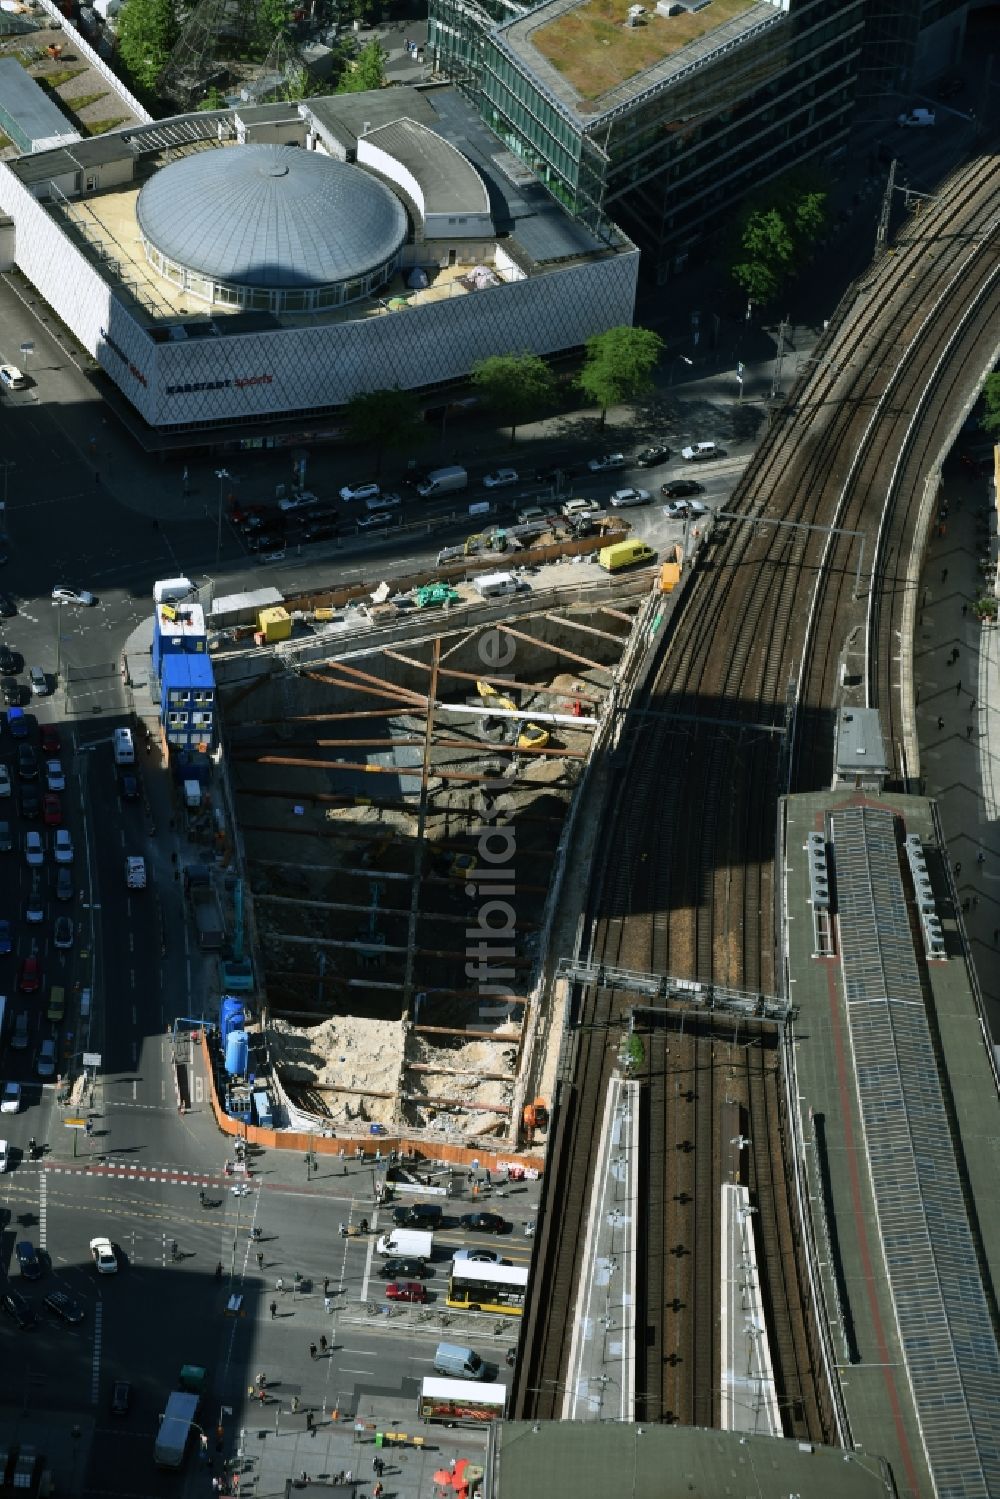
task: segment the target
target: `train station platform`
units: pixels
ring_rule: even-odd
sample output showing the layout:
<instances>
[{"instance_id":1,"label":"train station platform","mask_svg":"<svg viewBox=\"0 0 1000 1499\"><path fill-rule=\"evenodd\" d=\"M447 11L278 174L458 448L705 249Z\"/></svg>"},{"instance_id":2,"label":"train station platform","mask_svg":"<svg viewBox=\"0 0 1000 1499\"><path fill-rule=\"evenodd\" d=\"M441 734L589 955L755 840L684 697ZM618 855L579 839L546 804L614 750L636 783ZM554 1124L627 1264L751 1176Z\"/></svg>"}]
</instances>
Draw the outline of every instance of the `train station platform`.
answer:
<instances>
[{"instance_id":1,"label":"train station platform","mask_svg":"<svg viewBox=\"0 0 1000 1499\"><path fill-rule=\"evenodd\" d=\"M989 1496L1000 1481L1000 1354L992 1330L991 1305L1000 1272L1000 1211L993 1186L1000 1113L993 1056L962 926L962 914L938 810L923 797L845 790L789 797L783 804L782 937L795 1022L795 1087L803 1149L797 1165L810 1213L831 1339L827 1358L838 1374L847 1446L888 1457L901 1496L944 1492ZM823 911L824 876L831 906Z\"/></svg>"}]
</instances>

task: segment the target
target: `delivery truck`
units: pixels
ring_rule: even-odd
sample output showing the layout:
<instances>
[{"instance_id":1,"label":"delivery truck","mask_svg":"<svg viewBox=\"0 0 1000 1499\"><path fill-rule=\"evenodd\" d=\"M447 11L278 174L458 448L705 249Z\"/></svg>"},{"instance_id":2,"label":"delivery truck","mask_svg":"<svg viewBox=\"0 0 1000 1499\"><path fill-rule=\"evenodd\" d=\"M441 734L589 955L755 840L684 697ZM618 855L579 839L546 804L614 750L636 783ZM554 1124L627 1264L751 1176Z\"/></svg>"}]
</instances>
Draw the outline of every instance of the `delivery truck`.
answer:
<instances>
[{"instance_id":1,"label":"delivery truck","mask_svg":"<svg viewBox=\"0 0 1000 1499\"><path fill-rule=\"evenodd\" d=\"M197 1418L199 1399L197 1394L176 1390L168 1398L166 1410L162 1413L154 1447L154 1461L158 1466L175 1469L181 1466L193 1426Z\"/></svg>"},{"instance_id":2,"label":"delivery truck","mask_svg":"<svg viewBox=\"0 0 1000 1499\"><path fill-rule=\"evenodd\" d=\"M466 469L459 465L452 465L430 471L417 486L417 492L423 498L430 498L449 493L465 490L468 486L468 474Z\"/></svg>"},{"instance_id":3,"label":"delivery truck","mask_svg":"<svg viewBox=\"0 0 1000 1499\"><path fill-rule=\"evenodd\" d=\"M432 1260L433 1254L433 1233L422 1231L394 1228L378 1239L376 1246L377 1252L382 1255Z\"/></svg>"}]
</instances>

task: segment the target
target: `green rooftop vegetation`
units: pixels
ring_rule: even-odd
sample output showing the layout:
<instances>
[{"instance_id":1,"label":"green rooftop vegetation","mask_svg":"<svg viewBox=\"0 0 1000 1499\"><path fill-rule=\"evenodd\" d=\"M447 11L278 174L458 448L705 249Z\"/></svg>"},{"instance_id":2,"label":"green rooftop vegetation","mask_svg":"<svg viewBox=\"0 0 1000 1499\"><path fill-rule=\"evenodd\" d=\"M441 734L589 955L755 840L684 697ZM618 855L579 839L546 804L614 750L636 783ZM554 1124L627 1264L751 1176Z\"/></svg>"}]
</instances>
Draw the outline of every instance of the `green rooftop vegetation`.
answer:
<instances>
[{"instance_id":1,"label":"green rooftop vegetation","mask_svg":"<svg viewBox=\"0 0 1000 1499\"><path fill-rule=\"evenodd\" d=\"M532 33L531 42L585 99L593 100L673 54L756 4L758 0L712 0L700 10L666 17L655 14L655 0L647 0L646 12L637 26L628 26L629 0L587 0Z\"/></svg>"}]
</instances>

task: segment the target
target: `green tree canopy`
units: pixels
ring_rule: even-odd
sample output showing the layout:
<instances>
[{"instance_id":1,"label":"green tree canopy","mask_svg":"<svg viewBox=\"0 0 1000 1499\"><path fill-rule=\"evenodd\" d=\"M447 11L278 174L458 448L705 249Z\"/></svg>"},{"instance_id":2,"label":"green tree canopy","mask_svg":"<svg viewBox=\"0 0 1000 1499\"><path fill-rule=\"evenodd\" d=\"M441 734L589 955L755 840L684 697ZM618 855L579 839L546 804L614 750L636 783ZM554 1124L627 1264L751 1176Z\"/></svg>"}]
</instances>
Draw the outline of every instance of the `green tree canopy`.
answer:
<instances>
[{"instance_id":1,"label":"green tree canopy","mask_svg":"<svg viewBox=\"0 0 1000 1499\"><path fill-rule=\"evenodd\" d=\"M1000 440L1000 374L991 374L986 379L983 392L985 405L985 412L980 425L986 433Z\"/></svg>"},{"instance_id":2,"label":"green tree canopy","mask_svg":"<svg viewBox=\"0 0 1000 1499\"><path fill-rule=\"evenodd\" d=\"M173 0L126 0L118 17L118 45L119 53L132 79L142 89L152 93L178 35L178 26Z\"/></svg>"},{"instance_id":3,"label":"green tree canopy","mask_svg":"<svg viewBox=\"0 0 1000 1499\"><path fill-rule=\"evenodd\" d=\"M347 405L345 415L351 440L374 451L376 475L380 474L383 454L386 449L398 449L414 446L424 440L427 434L418 402L412 393L396 388L358 393Z\"/></svg>"},{"instance_id":4,"label":"green tree canopy","mask_svg":"<svg viewBox=\"0 0 1000 1499\"><path fill-rule=\"evenodd\" d=\"M543 359L536 355L526 353L519 355L504 355L492 356L475 363L471 376L472 382L489 406L503 422L511 426L511 442L515 439L516 427L529 417L539 416L552 401L555 385L551 371Z\"/></svg>"},{"instance_id":5,"label":"green tree canopy","mask_svg":"<svg viewBox=\"0 0 1000 1499\"><path fill-rule=\"evenodd\" d=\"M260 43L266 47L270 45L278 35L288 30L290 16L289 0L257 0L256 17Z\"/></svg>"},{"instance_id":6,"label":"green tree canopy","mask_svg":"<svg viewBox=\"0 0 1000 1499\"><path fill-rule=\"evenodd\" d=\"M662 338L653 331L625 325L593 336L587 341L585 363L576 383L586 396L601 408L601 421L603 426L608 407L633 400L650 388L654 371L664 347Z\"/></svg>"},{"instance_id":7,"label":"green tree canopy","mask_svg":"<svg viewBox=\"0 0 1000 1499\"><path fill-rule=\"evenodd\" d=\"M764 304L772 300L806 261L817 239L822 235L827 219L827 194L806 177L794 173L770 186L766 199L760 198L747 204L739 221L731 254L730 273L752 303Z\"/></svg>"},{"instance_id":8,"label":"green tree canopy","mask_svg":"<svg viewBox=\"0 0 1000 1499\"><path fill-rule=\"evenodd\" d=\"M385 79L384 69L387 56L383 51L377 39L373 38L359 53L342 76L335 91L340 94L370 91L379 89L383 86Z\"/></svg>"}]
</instances>

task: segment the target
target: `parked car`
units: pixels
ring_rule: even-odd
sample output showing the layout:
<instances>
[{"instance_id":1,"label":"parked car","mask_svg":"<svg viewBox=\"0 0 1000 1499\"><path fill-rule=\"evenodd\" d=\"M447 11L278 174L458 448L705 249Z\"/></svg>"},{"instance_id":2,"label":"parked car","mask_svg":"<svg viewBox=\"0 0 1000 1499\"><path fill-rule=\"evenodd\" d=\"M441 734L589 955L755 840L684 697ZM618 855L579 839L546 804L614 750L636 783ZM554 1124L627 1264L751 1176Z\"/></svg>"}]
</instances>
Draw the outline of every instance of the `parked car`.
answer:
<instances>
[{"instance_id":1,"label":"parked car","mask_svg":"<svg viewBox=\"0 0 1000 1499\"><path fill-rule=\"evenodd\" d=\"M41 797L37 788L30 784L20 786L18 796L21 814L26 820L37 820L41 814Z\"/></svg>"},{"instance_id":2,"label":"parked car","mask_svg":"<svg viewBox=\"0 0 1000 1499\"><path fill-rule=\"evenodd\" d=\"M17 766L19 776L25 780L35 780L38 775L38 760L34 748L28 743L20 742L17 749Z\"/></svg>"},{"instance_id":3,"label":"parked car","mask_svg":"<svg viewBox=\"0 0 1000 1499\"><path fill-rule=\"evenodd\" d=\"M715 442L707 441L693 444L681 449L681 457L688 462L708 461L725 457L725 452Z\"/></svg>"},{"instance_id":4,"label":"parked car","mask_svg":"<svg viewBox=\"0 0 1000 1499\"><path fill-rule=\"evenodd\" d=\"M131 1386L128 1381L120 1380L114 1382L110 1404L110 1410L113 1415L123 1416L127 1415L131 1400Z\"/></svg>"},{"instance_id":5,"label":"parked car","mask_svg":"<svg viewBox=\"0 0 1000 1499\"><path fill-rule=\"evenodd\" d=\"M610 505L614 508L622 508L645 505L651 502L652 496L650 491L642 488L629 487L614 491L610 497Z\"/></svg>"},{"instance_id":6,"label":"parked car","mask_svg":"<svg viewBox=\"0 0 1000 1499\"><path fill-rule=\"evenodd\" d=\"M678 499L704 493L704 486L697 481L691 480L675 480L663 484L660 491L662 496L669 499Z\"/></svg>"},{"instance_id":7,"label":"parked car","mask_svg":"<svg viewBox=\"0 0 1000 1499\"><path fill-rule=\"evenodd\" d=\"M510 1226L504 1218L498 1214L490 1212L476 1212L462 1215L460 1221L462 1226L468 1230L477 1232L500 1233L508 1231Z\"/></svg>"},{"instance_id":8,"label":"parked car","mask_svg":"<svg viewBox=\"0 0 1000 1499\"><path fill-rule=\"evenodd\" d=\"M664 508L663 512L666 517L672 519L682 519L686 517L688 513L688 502L683 500L675 500L669 502Z\"/></svg>"},{"instance_id":9,"label":"parked car","mask_svg":"<svg viewBox=\"0 0 1000 1499\"><path fill-rule=\"evenodd\" d=\"M319 497L313 493L306 491L302 491L280 499L278 507L279 511L284 514L293 513L309 509L319 504Z\"/></svg>"},{"instance_id":10,"label":"parked car","mask_svg":"<svg viewBox=\"0 0 1000 1499\"><path fill-rule=\"evenodd\" d=\"M485 487L489 489L515 484L519 482L518 471L512 468L502 468L484 476L482 482Z\"/></svg>"},{"instance_id":11,"label":"parked car","mask_svg":"<svg viewBox=\"0 0 1000 1499\"><path fill-rule=\"evenodd\" d=\"M50 1077L55 1074L56 1060L56 1044L54 1038L44 1038L41 1043L36 1061L36 1071L40 1077Z\"/></svg>"},{"instance_id":12,"label":"parked car","mask_svg":"<svg viewBox=\"0 0 1000 1499\"><path fill-rule=\"evenodd\" d=\"M0 673L13 675L17 675L23 668L24 662L22 656L4 643L0 648Z\"/></svg>"},{"instance_id":13,"label":"parked car","mask_svg":"<svg viewBox=\"0 0 1000 1499\"><path fill-rule=\"evenodd\" d=\"M2 1096L0 1096L0 1113L19 1113L21 1100L21 1086L19 1082L13 1081L8 1081L3 1084Z\"/></svg>"},{"instance_id":14,"label":"parked car","mask_svg":"<svg viewBox=\"0 0 1000 1499\"><path fill-rule=\"evenodd\" d=\"M348 485L343 486L339 492L342 501L347 502L358 500L365 500L379 495L381 491L381 484L373 482L354 486Z\"/></svg>"},{"instance_id":15,"label":"parked car","mask_svg":"<svg viewBox=\"0 0 1000 1499\"><path fill-rule=\"evenodd\" d=\"M47 759L46 764L46 780L48 791L53 793L62 792L65 788L65 778L60 759Z\"/></svg>"},{"instance_id":16,"label":"parked car","mask_svg":"<svg viewBox=\"0 0 1000 1499\"><path fill-rule=\"evenodd\" d=\"M139 800L140 796L139 784L137 776L131 773L125 773L120 777L119 786L122 800L132 802Z\"/></svg>"},{"instance_id":17,"label":"parked car","mask_svg":"<svg viewBox=\"0 0 1000 1499\"><path fill-rule=\"evenodd\" d=\"M29 669L29 683L32 694L38 696L46 696L49 692L49 686L48 679L45 673L40 667L35 666Z\"/></svg>"},{"instance_id":18,"label":"parked car","mask_svg":"<svg viewBox=\"0 0 1000 1499\"><path fill-rule=\"evenodd\" d=\"M41 961L37 955L28 955L21 960L18 982L18 989L24 993L37 993L41 987L42 979Z\"/></svg>"},{"instance_id":19,"label":"parked car","mask_svg":"<svg viewBox=\"0 0 1000 1499\"><path fill-rule=\"evenodd\" d=\"M9 1142L5 1139L0 1139L0 1173L5 1173L9 1168Z\"/></svg>"},{"instance_id":20,"label":"parked car","mask_svg":"<svg viewBox=\"0 0 1000 1499\"><path fill-rule=\"evenodd\" d=\"M54 1290L46 1295L44 1299L44 1305L52 1312L63 1320L74 1325L81 1323L85 1317L85 1312L82 1304L69 1294L61 1290Z\"/></svg>"},{"instance_id":21,"label":"parked car","mask_svg":"<svg viewBox=\"0 0 1000 1499\"><path fill-rule=\"evenodd\" d=\"M427 1289L422 1283L412 1281L408 1282L390 1282L385 1289L386 1299L390 1301L417 1303L425 1303L427 1299Z\"/></svg>"},{"instance_id":22,"label":"parked car","mask_svg":"<svg viewBox=\"0 0 1000 1499\"><path fill-rule=\"evenodd\" d=\"M19 390L25 388L28 382L23 372L15 365L3 362L0 366L0 383L9 390Z\"/></svg>"},{"instance_id":23,"label":"parked car","mask_svg":"<svg viewBox=\"0 0 1000 1499\"><path fill-rule=\"evenodd\" d=\"M0 592L0 617L13 617L17 615L17 606L13 598L5 592Z\"/></svg>"},{"instance_id":24,"label":"parked car","mask_svg":"<svg viewBox=\"0 0 1000 1499\"><path fill-rule=\"evenodd\" d=\"M41 749L47 755L58 753L61 747L61 742L59 732L56 726L52 724L44 724L41 729Z\"/></svg>"},{"instance_id":25,"label":"parked car","mask_svg":"<svg viewBox=\"0 0 1000 1499\"><path fill-rule=\"evenodd\" d=\"M22 702L23 692L22 686L14 677L6 676L0 678L0 693L6 706L20 706Z\"/></svg>"},{"instance_id":26,"label":"parked car","mask_svg":"<svg viewBox=\"0 0 1000 1499\"><path fill-rule=\"evenodd\" d=\"M0 821L0 852L7 853L12 852L14 843L12 829L11 825L9 821Z\"/></svg>"},{"instance_id":27,"label":"parked car","mask_svg":"<svg viewBox=\"0 0 1000 1499\"><path fill-rule=\"evenodd\" d=\"M73 874L71 868L65 864L57 868L55 894L57 901L67 902L73 899L74 890L73 881Z\"/></svg>"},{"instance_id":28,"label":"parked car","mask_svg":"<svg viewBox=\"0 0 1000 1499\"><path fill-rule=\"evenodd\" d=\"M53 850L56 863L61 864L69 864L73 862L74 856L74 850L71 835L65 828L59 828L55 830L53 841Z\"/></svg>"},{"instance_id":29,"label":"parked car","mask_svg":"<svg viewBox=\"0 0 1000 1499\"><path fill-rule=\"evenodd\" d=\"M85 607L93 606L97 602L94 594L87 590L78 588L68 585L56 585L52 590L51 596L54 603L65 604L73 604Z\"/></svg>"},{"instance_id":30,"label":"parked car","mask_svg":"<svg viewBox=\"0 0 1000 1499\"><path fill-rule=\"evenodd\" d=\"M9 797L12 792L12 786L9 767L4 763L0 762L0 797Z\"/></svg>"},{"instance_id":31,"label":"parked car","mask_svg":"<svg viewBox=\"0 0 1000 1499\"><path fill-rule=\"evenodd\" d=\"M668 460L671 455L671 449L665 444L653 445L642 450L636 456L635 463L637 467L644 468L657 466Z\"/></svg>"},{"instance_id":32,"label":"parked car","mask_svg":"<svg viewBox=\"0 0 1000 1499\"><path fill-rule=\"evenodd\" d=\"M33 869L32 874L31 887L26 901L25 916L28 924L36 925L44 923L46 916L46 909L44 897L43 878L40 869Z\"/></svg>"},{"instance_id":33,"label":"parked car","mask_svg":"<svg viewBox=\"0 0 1000 1499\"><path fill-rule=\"evenodd\" d=\"M113 1245L107 1237L97 1236L91 1240L89 1245L92 1259L98 1274L106 1275L118 1273L118 1264Z\"/></svg>"},{"instance_id":34,"label":"parked car","mask_svg":"<svg viewBox=\"0 0 1000 1499\"><path fill-rule=\"evenodd\" d=\"M43 1266L35 1246L30 1241L24 1240L16 1242L15 1249L15 1255L21 1276L30 1280L36 1280L40 1278L43 1272Z\"/></svg>"},{"instance_id":35,"label":"parked car","mask_svg":"<svg viewBox=\"0 0 1000 1499\"><path fill-rule=\"evenodd\" d=\"M30 726L29 721L22 708L13 706L8 709L7 718L8 729L13 739L22 740L28 737Z\"/></svg>"},{"instance_id":36,"label":"parked car","mask_svg":"<svg viewBox=\"0 0 1000 1499\"><path fill-rule=\"evenodd\" d=\"M590 472L598 473L621 469L627 466L626 456L618 451L588 460L587 466Z\"/></svg>"},{"instance_id":37,"label":"parked car","mask_svg":"<svg viewBox=\"0 0 1000 1499\"><path fill-rule=\"evenodd\" d=\"M398 518L389 510L375 512L360 518L356 521L357 528L362 530L393 527L398 524Z\"/></svg>"},{"instance_id":38,"label":"parked car","mask_svg":"<svg viewBox=\"0 0 1000 1499\"><path fill-rule=\"evenodd\" d=\"M36 1315L30 1302L22 1293L9 1285L2 1297L2 1306L5 1313L13 1319L20 1330L26 1330L35 1325Z\"/></svg>"}]
</instances>

